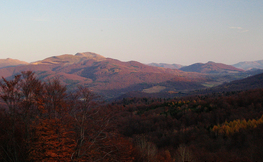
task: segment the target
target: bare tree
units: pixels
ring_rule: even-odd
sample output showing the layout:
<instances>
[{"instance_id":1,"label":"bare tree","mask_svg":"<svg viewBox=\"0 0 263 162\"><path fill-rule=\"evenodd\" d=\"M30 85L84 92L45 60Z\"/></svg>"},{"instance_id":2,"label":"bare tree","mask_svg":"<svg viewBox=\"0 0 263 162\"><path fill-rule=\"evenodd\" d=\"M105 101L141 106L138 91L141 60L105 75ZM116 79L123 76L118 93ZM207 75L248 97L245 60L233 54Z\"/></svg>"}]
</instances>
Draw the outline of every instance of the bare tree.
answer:
<instances>
[{"instance_id":1,"label":"bare tree","mask_svg":"<svg viewBox=\"0 0 263 162\"><path fill-rule=\"evenodd\" d=\"M135 144L137 148L140 152L141 156L141 161L146 162L152 162L156 161L156 155L158 151L158 150L154 143L148 141L145 136L138 136L135 141Z\"/></svg>"},{"instance_id":2,"label":"bare tree","mask_svg":"<svg viewBox=\"0 0 263 162\"><path fill-rule=\"evenodd\" d=\"M97 96L87 88L83 87L78 87L78 91L72 96L72 104L71 102L72 108L71 113L74 119L75 127L76 139L77 143L75 147L75 150L70 158L74 161L77 161L81 159L92 161L101 161L112 154L114 152L118 149L112 144L107 143L114 134L107 130L112 126L110 122L113 116L114 112L107 109L102 108L100 104L101 102Z\"/></svg>"},{"instance_id":3,"label":"bare tree","mask_svg":"<svg viewBox=\"0 0 263 162\"><path fill-rule=\"evenodd\" d=\"M185 161L190 162L194 162L194 157L191 151L186 145L183 144L179 145L179 146L176 152L176 158L177 162L187 162Z\"/></svg>"},{"instance_id":4,"label":"bare tree","mask_svg":"<svg viewBox=\"0 0 263 162\"><path fill-rule=\"evenodd\" d=\"M45 104L46 109L47 107L49 117L50 119L53 118L60 118L67 112L66 109L67 106L65 104L67 103L65 102L67 95L66 90L67 90L65 85L62 85L58 77L57 77L53 79L49 79L44 85L45 93L45 100L44 98Z\"/></svg>"},{"instance_id":5,"label":"bare tree","mask_svg":"<svg viewBox=\"0 0 263 162\"><path fill-rule=\"evenodd\" d=\"M21 100L20 83L21 79L21 75L16 75L13 80L8 81L3 77L2 76L2 81L0 81L0 95L1 99L5 102L8 108L6 111L9 115L10 117L10 130L6 130L7 136L9 136L10 141L9 145L5 147L1 146L2 149L8 159L8 161L15 161L13 162L19 161L18 155L19 145L15 135L17 132L16 126L18 122L17 121L17 112L19 104Z\"/></svg>"}]
</instances>

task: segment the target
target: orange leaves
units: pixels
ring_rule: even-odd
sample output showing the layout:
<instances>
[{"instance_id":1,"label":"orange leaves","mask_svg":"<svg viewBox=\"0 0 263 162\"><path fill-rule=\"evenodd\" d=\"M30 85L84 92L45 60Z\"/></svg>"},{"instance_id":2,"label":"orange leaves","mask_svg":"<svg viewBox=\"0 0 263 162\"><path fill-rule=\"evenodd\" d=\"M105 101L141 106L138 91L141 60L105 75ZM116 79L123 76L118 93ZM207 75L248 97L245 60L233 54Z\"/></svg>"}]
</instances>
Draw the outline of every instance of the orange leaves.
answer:
<instances>
[{"instance_id":1,"label":"orange leaves","mask_svg":"<svg viewBox=\"0 0 263 162\"><path fill-rule=\"evenodd\" d=\"M254 119L246 121L245 119L241 120L236 120L229 122L226 121L225 123L220 126L221 125L215 125L212 129L213 132L215 132L216 136L219 135L224 135L228 136L234 134L235 132L239 132L240 129L254 128L258 127L256 126L263 123L263 114L262 117L260 119L256 120Z\"/></svg>"},{"instance_id":2,"label":"orange leaves","mask_svg":"<svg viewBox=\"0 0 263 162\"><path fill-rule=\"evenodd\" d=\"M31 148L30 155L29 159L35 161L42 161L40 160L49 161L70 161L71 153L73 152L73 148L75 144L75 141L71 138L70 137L70 133L72 133L66 129L61 123L60 121L53 119L52 120L46 119L40 119L36 125L33 125L34 137L31 141Z\"/></svg>"}]
</instances>

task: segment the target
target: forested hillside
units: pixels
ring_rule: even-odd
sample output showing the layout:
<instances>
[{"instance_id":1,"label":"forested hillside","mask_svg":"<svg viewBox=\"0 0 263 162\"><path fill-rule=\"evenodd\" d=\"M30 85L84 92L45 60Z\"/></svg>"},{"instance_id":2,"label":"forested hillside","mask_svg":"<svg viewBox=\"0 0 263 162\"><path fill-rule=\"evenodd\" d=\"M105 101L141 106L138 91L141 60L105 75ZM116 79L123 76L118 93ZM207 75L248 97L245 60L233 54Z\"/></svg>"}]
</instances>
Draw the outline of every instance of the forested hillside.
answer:
<instances>
[{"instance_id":1,"label":"forested hillside","mask_svg":"<svg viewBox=\"0 0 263 162\"><path fill-rule=\"evenodd\" d=\"M162 98L127 98L111 103L104 103L102 99L85 87L79 87L74 91L68 92L66 86L61 83L57 77L43 82L36 78L34 73L29 71L18 74L11 80L3 79L0 83L0 96L2 101L0 115L0 161L102 161L149 161L153 162L192 161L262 161L263 157L261 153L263 148L262 142L263 124L263 89L258 89L236 92L228 92L188 96L184 97L168 99Z\"/></svg>"},{"instance_id":2,"label":"forested hillside","mask_svg":"<svg viewBox=\"0 0 263 162\"><path fill-rule=\"evenodd\" d=\"M122 134L133 139L144 138L152 148L149 151L155 152L154 156L161 157L167 160L171 158L180 161L184 160L191 161L262 161L263 157L261 153L263 142L261 136L263 132L262 118L263 112L263 89L258 89L241 92L231 92L206 95L200 95L177 98L170 100L151 98L130 98L118 103L123 105L126 111L125 115L121 117L119 127Z\"/></svg>"}]
</instances>

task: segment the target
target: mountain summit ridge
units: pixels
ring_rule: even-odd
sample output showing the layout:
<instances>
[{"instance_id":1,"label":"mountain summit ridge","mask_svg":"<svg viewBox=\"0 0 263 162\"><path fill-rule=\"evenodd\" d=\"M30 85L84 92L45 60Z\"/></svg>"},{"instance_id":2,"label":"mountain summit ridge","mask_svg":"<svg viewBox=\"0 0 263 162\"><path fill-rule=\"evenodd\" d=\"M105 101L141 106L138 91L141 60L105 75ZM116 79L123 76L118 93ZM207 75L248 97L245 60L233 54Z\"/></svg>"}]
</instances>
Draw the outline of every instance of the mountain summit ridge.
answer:
<instances>
[{"instance_id":1,"label":"mountain summit ridge","mask_svg":"<svg viewBox=\"0 0 263 162\"><path fill-rule=\"evenodd\" d=\"M91 59L99 59L99 60L103 59L104 61L105 57L104 56L91 52L79 52L74 55L76 56L83 57Z\"/></svg>"}]
</instances>

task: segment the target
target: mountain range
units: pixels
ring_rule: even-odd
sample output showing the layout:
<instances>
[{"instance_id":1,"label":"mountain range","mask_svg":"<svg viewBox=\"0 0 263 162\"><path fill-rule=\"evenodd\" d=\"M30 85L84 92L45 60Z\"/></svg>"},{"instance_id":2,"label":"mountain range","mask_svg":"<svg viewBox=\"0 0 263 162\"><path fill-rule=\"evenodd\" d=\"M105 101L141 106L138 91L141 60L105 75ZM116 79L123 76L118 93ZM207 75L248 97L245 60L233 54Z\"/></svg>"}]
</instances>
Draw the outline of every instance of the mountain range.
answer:
<instances>
[{"instance_id":1,"label":"mountain range","mask_svg":"<svg viewBox=\"0 0 263 162\"><path fill-rule=\"evenodd\" d=\"M128 92L134 90L142 90L153 87L159 84L169 86L177 82L183 82L187 85L188 89L193 89L203 87L200 83L206 80L205 76L197 73L193 73L185 72L175 69L156 67L146 65L135 61L123 62L115 59L107 58L97 54L89 52L85 52L83 53L78 53L74 55L67 54L58 56L50 57L43 60L24 65L9 67L0 69L0 75L7 78L11 78L21 71L31 70L35 72L38 78L44 80L51 79L55 77L59 77L63 84L68 85L68 89L73 89L80 85L88 86L90 89L106 98L111 98ZM184 87L180 88L184 90Z\"/></svg>"},{"instance_id":2,"label":"mountain range","mask_svg":"<svg viewBox=\"0 0 263 162\"><path fill-rule=\"evenodd\" d=\"M188 66L180 67L181 66L173 63L171 67L164 64L155 64L147 65L134 61L124 62L110 58L106 58L98 54L90 52L84 52L73 55L69 54L55 56L31 63L28 63L17 60L10 59L0 60L0 76L10 79L15 75L23 71L29 70L34 71L37 77L42 80L51 79L58 76L63 84L67 85L69 90L74 90L79 85L86 86L106 99L111 99L119 97L132 92L139 92L142 94L152 95L153 96L157 94L171 97L183 93L211 87L222 84L222 83L244 78L252 74L242 69L220 63L209 62L204 64L199 63ZM254 72L253 75L262 72Z\"/></svg>"}]
</instances>

